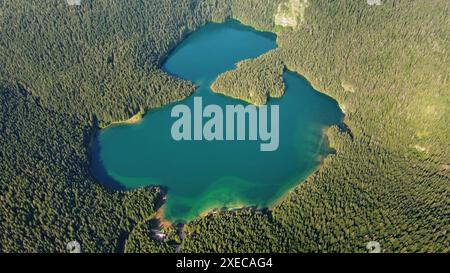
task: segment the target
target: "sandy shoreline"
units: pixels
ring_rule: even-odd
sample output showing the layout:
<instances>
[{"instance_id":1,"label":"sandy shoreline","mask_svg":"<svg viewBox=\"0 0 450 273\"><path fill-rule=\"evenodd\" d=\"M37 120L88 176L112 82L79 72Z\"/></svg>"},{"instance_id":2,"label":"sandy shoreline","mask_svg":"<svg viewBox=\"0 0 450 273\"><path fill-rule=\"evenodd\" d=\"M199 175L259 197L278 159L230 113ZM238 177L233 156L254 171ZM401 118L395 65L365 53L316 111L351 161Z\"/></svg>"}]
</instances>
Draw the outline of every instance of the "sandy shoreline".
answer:
<instances>
[{"instance_id":1,"label":"sandy shoreline","mask_svg":"<svg viewBox=\"0 0 450 273\"><path fill-rule=\"evenodd\" d=\"M143 111L141 111L134 115L130 118L126 120L116 121L114 121L105 126L100 128L101 129L107 129L107 128L119 125L130 125L139 123L143 118L145 114L145 112Z\"/></svg>"}]
</instances>

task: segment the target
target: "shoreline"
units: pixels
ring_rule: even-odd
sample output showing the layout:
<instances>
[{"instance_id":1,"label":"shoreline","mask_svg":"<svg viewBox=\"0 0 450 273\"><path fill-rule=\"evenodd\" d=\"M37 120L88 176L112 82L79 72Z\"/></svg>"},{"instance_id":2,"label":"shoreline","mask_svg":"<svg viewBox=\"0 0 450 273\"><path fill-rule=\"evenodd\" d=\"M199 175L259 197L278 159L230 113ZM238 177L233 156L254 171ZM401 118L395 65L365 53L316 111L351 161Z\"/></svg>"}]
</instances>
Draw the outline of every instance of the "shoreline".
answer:
<instances>
[{"instance_id":1,"label":"shoreline","mask_svg":"<svg viewBox=\"0 0 450 273\"><path fill-rule=\"evenodd\" d=\"M171 227L176 225L176 223L167 219L164 218L164 212L165 204L163 204L156 212L154 216L154 220L155 218L159 223L160 227L164 228ZM167 194L165 194L162 199L165 203L166 197L167 199Z\"/></svg>"},{"instance_id":2,"label":"shoreline","mask_svg":"<svg viewBox=\"0 0 450 273\"><path fill-rule=\"evenodd\" d=\"M142 110L136 114L125 120L113 121L108 124L104 126L99 126L99 127L101 130L109 128L114 126L125 125L131 125L136 124L143 120L143 119L145 115L146 111Z\"/></svg>"},{"instance_id":3,"label":"shoreline","mask_svg":"<svg viewBox=\"0 0 450 273\"><path fill-rule=\"evenodd\" d=\"M235 202L237 203L228 207L226 206L220 207L222 208L216 207L212 207L204 209L198 216L193 219L202 218L217 214L224 211L228 211L226 212L238 210L251 208L253 206L247 205L246 205L242 202Z\"/></svg>"}]
</instances>

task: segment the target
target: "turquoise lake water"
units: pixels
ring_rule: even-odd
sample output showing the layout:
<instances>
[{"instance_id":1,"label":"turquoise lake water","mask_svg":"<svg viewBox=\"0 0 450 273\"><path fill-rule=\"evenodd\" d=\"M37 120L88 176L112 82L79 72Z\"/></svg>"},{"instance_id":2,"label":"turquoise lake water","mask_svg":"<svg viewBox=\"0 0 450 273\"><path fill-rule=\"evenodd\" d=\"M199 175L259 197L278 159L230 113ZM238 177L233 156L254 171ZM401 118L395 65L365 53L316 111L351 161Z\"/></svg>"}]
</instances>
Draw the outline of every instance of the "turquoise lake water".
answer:
<instances>
[{"instance_id":1,"label":"turquoise lake water","mask_svg":"<svg viewBox=\"0 0 450 273\"><path fill-rule=\"evenodd\" d=\"M202 213L214 208L245 206L267 207L300 182L317 168L322 157L328 153L327 144L323 134L323 129L332 125L340 125L344 116L334 100L314 90L306 80L297 74L288 71L283 75L287 88L284 96L279 99L270 99L268 105L279 105L280 117L280 141L278 150L271 152L260 152L260 142L250 141L175 141L171 136L171 128L176 119L171 117L172 105L150 111L140 123L131 125L120 125L101 130L96 139L93 157L93 170L99 180L107 186L116 189L130 189L155 185L159 185L165 188L168 194L164 210L164 218L176 222L185 222L193 219ZM221 73L234 69L237 62L245 59L258 57L276 47L276 35L259 32L232 20L221 24L208 24L190 35L173 51L163 65L163 69L168 73L193 82L199 88L193 95L180 103L193 107L194 97L202 97L204 105L217 104L225 109L225 105L247 104L241 101L212 93L210 86Z\"/></svg>"}]
</instances>

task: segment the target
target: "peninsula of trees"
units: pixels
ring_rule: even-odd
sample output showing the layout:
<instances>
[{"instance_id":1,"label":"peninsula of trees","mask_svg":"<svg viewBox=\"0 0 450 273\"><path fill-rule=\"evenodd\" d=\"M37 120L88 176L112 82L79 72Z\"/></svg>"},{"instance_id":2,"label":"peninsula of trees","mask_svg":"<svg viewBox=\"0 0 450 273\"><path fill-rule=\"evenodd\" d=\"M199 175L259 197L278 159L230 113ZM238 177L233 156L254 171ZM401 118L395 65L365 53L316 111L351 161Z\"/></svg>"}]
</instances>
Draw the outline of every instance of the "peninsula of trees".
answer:
<instances>
[{"instance_id":1,"label":"peninsula of trees","mask_svg":"<svg viewBox=\"0 0 450 273\"><path fill-rule=\"evenodd\" d=\"M211 88L214 92L219 93L238 99L240 99L258 106L266 104L269 97L278 98L284 94L285 86L283 79L284 66L282 62L277 56L275 50L267 53L255 59L247 60L238 63L237 68L234 70L226 72L218 77L216 81L212 84Z\"/></svg>"}]
</instances>

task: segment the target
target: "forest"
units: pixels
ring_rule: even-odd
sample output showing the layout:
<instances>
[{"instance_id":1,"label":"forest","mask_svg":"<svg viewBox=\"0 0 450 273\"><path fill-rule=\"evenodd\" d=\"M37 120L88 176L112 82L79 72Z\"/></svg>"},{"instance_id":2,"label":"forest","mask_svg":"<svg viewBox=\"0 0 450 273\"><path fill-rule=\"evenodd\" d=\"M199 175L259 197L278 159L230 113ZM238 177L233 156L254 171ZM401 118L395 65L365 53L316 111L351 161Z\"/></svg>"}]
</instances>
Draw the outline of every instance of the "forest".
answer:
<instances>
[{"instance_id":1,"label":"forest","mask_svg":"<svg viewBox=\"0 0 450 273\"><path fill-rule=\"evenodd\" d=\"M280 4L286 5L296 0L171 0L125 1L83 0L80 6L70 6L63 0L5 0L0 2L0 252L66 252L66 242L78 240L85 252L366 252L366 242L379 241L384 252L450 252L450 141L449 137L450 75L450 6L447 0L423 1L385 0L381 6L372 6L363 1L309 1L295 27L278 26L274 20ZM157 214L165 193L157 187L126 191L117 191L104 187L92 174L90 167L90 144L97 131L108 124L189 96L196 89L192 83L169 75L160 69L162 61L183 38L208 22L222 22L230 17L257 29L276 33L278 48L255 60L247 60L220 77L215 88L219 92L259 104L283 94L282 70L288 69L304 76L316 89L336 99L344 112L348 133L333 127L326 131L333 154L325 158L321 167L269 209L246 208L235 210L220 210L180 226L158 225ZM164 240L154 238L155 228L165 231ZM248 87L242 95L237 86L255 86L252 97Z\"/></svg>"},{"instance_id":2,"label":"forest","mask_svg":"<svg viewBox=\"0 0 450 273\"><path fill-rule=\"evenodd\" d=\"M212 85L211 88L214 92L223 94L235 98L243 100L258 106L266 104L269 98L279 98L284 94L285 86L283 79L284 66L281 60L277 59L276 50L273 50L268 53L253 60L246 60L237 64L237 68L234 70L226 72L220 75Z\"/></svg>"}]
</instances>

